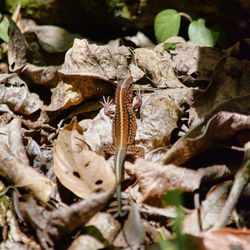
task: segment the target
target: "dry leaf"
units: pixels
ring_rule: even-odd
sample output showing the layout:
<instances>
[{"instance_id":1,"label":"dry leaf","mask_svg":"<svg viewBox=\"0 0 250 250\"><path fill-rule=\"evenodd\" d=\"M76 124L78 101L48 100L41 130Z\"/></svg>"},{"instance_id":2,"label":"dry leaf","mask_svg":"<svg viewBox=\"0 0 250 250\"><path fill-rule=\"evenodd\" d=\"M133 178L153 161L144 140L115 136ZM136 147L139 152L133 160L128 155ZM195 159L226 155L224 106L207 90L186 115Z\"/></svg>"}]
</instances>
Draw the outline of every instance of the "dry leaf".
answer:
<instances>
[{"instance_id":1,"label":"dry leaf","mask_svg":"<svg viewBox=\"0 0 250 250\"><path fill-rule=\"evenodd\" d=\"M239 97L245 98L244 97L250 94L250 78L248 73L250 69L250 64L245 64L245 68L243 65L244 63L233 57L228 57L221 60L215 68L212 80L204 93L200 94L195 100L191 107L190 112L189 122L193 127L200 122L202 118L210 114L214 110L221 111L219 110L238 112L245 114L248 112L249 114L249 98L247 103L243 103L246 105L239 106ZM242 76L245 79L241 79ZM231 102L231 105L228 103Z\"/></svg>"},{"instance_id":2,"label":"dry leaf","mask_svg":"<svg viewBox=\"0 0 250 250\"><path fill-rule=\"evenodd\" d=\"M22 114L28 115L33 113L40 109L42 105L43 104L38 95L34 93L30 93L28 88L25 82L16 74L4 74L0 75L0 103L2 103L7 104L10 109L15 112L18 112Z\"/></svg>"},{"instance_id":3,"label":"dry leaf","mask_svg":"<svg viewBox=\"0 0 250 250\"><path fill-rule=\"evenodd\" d=\"M185 76L184 82L189 81L208 81L211 79L213 70L217 64L225 55L222 51L217 48L205 47L200 47L190 42L177 42L173 55L173 64L179 76ZM194 74L198 74L196 78L192 78ZM167 41L170 42L172 41Z\"/></svg>"},{"instance_id":4,"label":"dry leaf","mask_svg":"<svg viewBox=\"0 0 250 250\"><path fill-rule=\"evenodd\" d=\"M246 229L242 230L243 229L226 228L222 228L222 229L215 231L211 231L203 232L199 235L202 237L203 241L204 248L207 250L221 249L225 250L240 249L245 250L250 249L250 230Z\"/></svg>"},{"instance_id":5,"label":"dry leaf","mask_svg":"<svg viewBox=\"0 0 250 250\"><path fill-rule=\"evenodd\" d=\"M18 187L23 187L33 192L36 197L40 200L46 203L51 198L54 193L55 184L45 177L37 172L29 166L22 163L19 159L14 156L6 144L0 142L0 171L1 175L8 180L13 183Z\"/></svg>"},{"instance_id":6,"label":"dry leaf","mask_svg":"<svg viewBox=\"0 0 250 250\"><path fill-rule=\"evenodd\" d=\"M214 187L207 193L206 198L202 203L201 207L200 216L202 230L207 230L214 226L214 225L218 220L222 209L225 204L227 197L228 192L232 185L232 181L228 181L220 184Z\"/></svg>"},{"instance_id":7,"label":"dry leaf","mask_svg":"<svg viewBox=\"0 0 250 250\"><path fill-rule=\"evenodd\" d=\"M111 190L115 187L115 177L111 166L106 162L104 158L89 150L85 150L86 144L84 143L83 132L76 119L73 119L71 123L65 126L59 134L58 138L54 146L54 170L56 175L62 184L78 196L84 199L88 198L93 192L97 192Z\"/></svg>"},{"instance_id":8,"label":"dry leaf","mask_svg":"<svg viewBox=\"0 0 250 250\"><path fill-rule=\"evenodd\" d=\"M190 159L194 156L204 151L209 148L217 141L230 138L238 131L250 128L250 116L241 114L227 112L225 111L221 111L211 117L206 117L203 121L198 124L192 129L183 137L178 140L166 154L162 157L160 162L168 163L172 163L177 165L181 165ZM242 107L244 103L249 103L249 97L246 96L239 99L237 104Z\"/></svg>"},{"instance_id":9,"label":"dry leaf","mask_svg":"<svg viewBox=\"0 0 250 250\"><path fill-rule=\"evenodd\" d=\"M77 34L73 34L64 29L63 28L51 25L34 25L25 30L27 31L25 32L34 32L36 35L38 39L39 43L44 50L50 53L60 52L64 52L69 49L72 45L75 38L81 38L81 35Z\"/></svg>"},{"instance_id":10,"label":"dry leaf","mask_svg":"<svg viewBox=\"0 0 250 250\"><path fill-rule=\"evenodd\" d=\"M65 235L68 235L74 232L78 228L83 226L89 221L91 217L104 208L104 207L111 198L113 196L114 190L107 191L109 192L94 193L89 196L89 199L77 202L68 207L61 208L56 210L52 212L47 220L47 224L46 231L53 238L58 240Z\"/></svg>"},{"instance_id":11,"label":"dry leaf","mask_svg":"<svg viewBox=\"0 0 250 250\"><path fill-rule=\"evenodd\" d=\"M132 42L138 47L154 47L155 45L145 34L139 31L138 31L136 35L131 37L132 36L126 36L125 39Z\"/></svg>"},{"instance_id":12,"label":"dry leaf","mask_svg":"<svg viewBox=\"0 0 250 250\"><path fill-rule=\"evenodd\" d=\"M172 102L166 93L160 93L153 94L144 96L142 102L144 103L140 109L140 120L137 120L137 125L136 140L139 142L143 142L143 145L147 147L148 150L152 150L152 149L170 144L170 137L172 132L177 126L177 122L181 116L182 112L175 103Z\"/></svg>"},{"instance_id":13,"label":"dry leaf","mask_svg":"<svg viewBox=\"0 0 250 250\"><path fill-rule=\"evenodd\" d=\"M117 220L114 219L111 214L107 213L99 212L89 220L86 226L94 226L99 230L103 237L111 243L114 239L118 232L120 228L120 225Z\"/></svg>"},{"instance_id":14,"label":"dry leaf","mask_svg":"<svg viewBox=\"0 0 250 250\"><path fill-rule=\"evenodd\" d=\"M23 35L18 27L10 17L9 20L9 40L10 38L8 49L8 54L9 70L12 72L17 72L22 69L22 68L28 60L28 55L29 51L28 50L28 46L25 39Z\"/></svg>"},{"instance_id":15,"label":"dry leaf","mask_svg":"<svg viewBox=\"0 0 250 250\"><path fill-rule=\"evenodd\" d=\"M15 156L17 158L24 164L27 165L29 165L29 160L27 156L25 148L23 144L23 139L21 135L21 119L19 118L15 118L10 122L8 132L8 140L9 144L8 144L11 151Z\"/></svg>"},{"instance_id":16,"label":"dry leaf","mask_svg":"<svg viewBox=\"0 0 250 250\"><path fill-rule=\"evenodd\" d=\"M134 50L134 60L135 60L134 64L141 68L150 78L152 82L152 84L158 88L163 88L167 87L172 88L183 88L185 87L177 78L174 73L173 66L170 56L162 47L157 46L155 49L145 48L139 48Z\"/></svg>"},{"instance_id":17,"label":"dry leaf","mask_svg":"<svg viewBox=\"0 0 250 250\"><path fill-rule=\"evenodd\" d=\"M178 167L174 165L162 165L143 160L144 159L138 159L135 163L135 173L140 185L143 196L143 200L153 200L156 204L161 205L161 198L166 190L174 189L178 189L184 192L191 192L198 189L203 179L215 178L216 175L221 178L226 174L226 170L220 172L218 168L211 167L211 168L195 170L187 169L182 167Z\"/></svg>"},{"instance_id":18,"label":"dry leaf","mask_svg":"<svg viewBox=\"0 0 250 250\"><path fill-rule=\"evenodd\" d=\"M74 240L71 244L69 248L66 249L70 250L92 250L101 249L105 248L105 245L92 236L90 235L81 235L74 239Z\"/></svg>"},{"instance_id":19,"label":"dry leaf","mask_svg":"<svg viewBox=\"0 0 250 250\"><path fill-rule=\"evenodd\" d=\"M142 245L145 235L144 226L143 228L142 221L140 215L140 214L137 209L133 206L131 206L129 214L127 219L124 224L123 232L126 240L129 245L130 249L140 249L141 244Z\"/></svg>"}]
</instances>

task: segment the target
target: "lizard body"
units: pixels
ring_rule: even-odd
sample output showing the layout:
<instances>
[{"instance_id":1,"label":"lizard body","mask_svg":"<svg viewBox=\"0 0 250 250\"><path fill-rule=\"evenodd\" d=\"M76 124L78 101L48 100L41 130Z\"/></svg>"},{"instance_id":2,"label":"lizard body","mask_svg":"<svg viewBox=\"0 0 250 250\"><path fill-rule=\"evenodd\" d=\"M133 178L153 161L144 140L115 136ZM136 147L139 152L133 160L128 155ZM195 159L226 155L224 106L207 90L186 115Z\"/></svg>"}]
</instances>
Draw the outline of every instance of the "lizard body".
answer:
<instances>
[{"instance_id":1,"label":"lizard body","mask_svg":"<svg viewBox=\"0 0 250 250\"><path fill-rule=\"evenodd\" d=\"M137 126L136 121L136 115L134 109L141 107L141 95L139 92L139 101L136 105L132 106L132 83L128 78L123 81L119 82L116 90L115 99L116 108L115 109L115 114L112 125L113 139L115 153L114 162L117 187L116 191L118 206L119 215L123 215L122 211L121 200L121 184L122 168L127 152L129 147L129 151L133 151L134 147L136 154L144 155L144 149L133 145L135 139ZM111 102L104 100L104 106L105 114L111 113L109 111L105 110L110 106Z\"/></svg>"}]
</instances>

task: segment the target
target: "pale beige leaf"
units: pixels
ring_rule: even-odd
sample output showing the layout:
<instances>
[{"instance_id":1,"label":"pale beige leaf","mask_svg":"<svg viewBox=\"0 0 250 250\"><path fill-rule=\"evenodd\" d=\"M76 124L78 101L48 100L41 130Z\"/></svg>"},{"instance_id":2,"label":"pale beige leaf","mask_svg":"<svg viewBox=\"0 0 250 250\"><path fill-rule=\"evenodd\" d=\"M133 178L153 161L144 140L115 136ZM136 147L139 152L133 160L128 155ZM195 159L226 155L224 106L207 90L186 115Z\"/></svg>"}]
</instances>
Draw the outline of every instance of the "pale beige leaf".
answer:
<instances>
[{"instance_id":1,"label":"pale beige leaf","mask_svg":"<svg viewBox=\"0 0 250 250\"><path fill-rule=\"evenodd\" d=\"M34 93L30 93L28 87L24 81L16 74L4 74L0 75L0 103L4 103L8 105L8 106L12 111L27 115L31 114L35 112L39 109L41 108L42 104L43 104L38 95Z\"/></svg>"},{"instance_id":2,"label":"pale beige leaf","mask_svg":"<svg viewBox=\"0 0 250 250\"><path fill-rule=\"evenodd\" d=\"M0 143L0 172L3 177L7 179L18 187L23 187L33 192L36 197L40 200L46 203L50 199L52 195L54 195L55 184L45 177L37 172L29 166L22 163L19 159L14 156L7 145L3 143Z\"/></svg>"},{"instance_id":3,"label":"pale beige leaf","mask_svg":"<svg viewBox=\"0 0 250 250\"><path fill-rule=\"evenodd\" d=\"M207 230L213 227L218 220L221 213L223 207L224 207L230 187L232 186L232 182L231 181L227 181L220 184L214 187L207 193L206 198L202 203L201 208L200 215L201 225L203 230Z\"/></svg>"},{"instance_id":4,"label":"pale beige leaf","mask_svg":"<svg viewBox=\"0 0 250 250\"><path fill-rule=\"evenodd\" d=\"M84 199L88 198L93 192L112 190L115 185L115 177L111 166L106 162L104 158L91 151L85 149L86 145L83 141L83 131L75 118L69 125L66 125L60 133L54 147L54 167L55 173L62 184L78 196Z\"/></svg>"},{"instance_id":5,"label":"pale beige leaf","mask_svg":"<svg viewBox=\"0 0 250 250\"><path fill-rule=\"evenodd\" d=\"M140 214L136 208L137 207L131 206L129 214L127 219L125 222L123 232L125 236L126 240L129 245L130 248L133 249L139 249L141 245L143 242L145 235L145 233L140 215Z\"/></svg>"},{"instance_id":6,"label":"pale beige leaf","mask_svg":"<svg viewBox=\"0 0 250 250\"><path fill-rule=\"evenodd\" d=\"M86 226L95 226L102 234L102 236L110 242L112 242L117 234L120 228L120 224L118 222L111 214L102 212L100 212L96 214L87 222Z\"/></svg>"}]
</instances>

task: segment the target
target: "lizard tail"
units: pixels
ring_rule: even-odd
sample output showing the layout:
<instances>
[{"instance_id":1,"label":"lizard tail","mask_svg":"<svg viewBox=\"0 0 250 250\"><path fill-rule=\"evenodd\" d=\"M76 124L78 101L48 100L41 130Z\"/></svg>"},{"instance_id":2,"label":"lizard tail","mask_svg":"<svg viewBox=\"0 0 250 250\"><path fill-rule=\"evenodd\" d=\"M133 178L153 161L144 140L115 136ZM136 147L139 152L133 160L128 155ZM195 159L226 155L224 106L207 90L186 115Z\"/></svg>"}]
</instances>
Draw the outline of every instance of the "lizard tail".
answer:
<instances>
[{"instance_id":1,"label":"lizard tail","mask_svg":"<svg viewBox=\"0 0 250 250\"><path fill-rule=\"evenodd\" d=\"M114 162L116 178L117 185L116 192L118 207L118 211L120 216L122 216L123 212L122 214L121 197L121 183L122 167L125 159L126 153L126 148L124 148L120 147L116 149Z\"/></svg>"}]
</instances>

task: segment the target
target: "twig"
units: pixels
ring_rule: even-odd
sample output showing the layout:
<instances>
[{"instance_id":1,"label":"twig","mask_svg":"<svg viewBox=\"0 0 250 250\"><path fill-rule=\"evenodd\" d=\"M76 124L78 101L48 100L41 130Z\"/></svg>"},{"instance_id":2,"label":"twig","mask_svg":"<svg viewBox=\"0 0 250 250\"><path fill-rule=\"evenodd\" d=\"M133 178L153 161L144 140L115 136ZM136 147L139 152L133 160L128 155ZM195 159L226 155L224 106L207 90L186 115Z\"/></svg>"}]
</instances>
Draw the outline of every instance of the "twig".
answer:
<instances>
[{"instance_id":1,"label":"twig","mask_svg":"<svg viewBox=\"0 0 250 250\"><path fill-rule=\"evenodd\" d=\"M221 228L227 225L228 219L229 219L236 204L240 196L240 195L246 186L250 178L250 160L249 153L250 155L250 150L247 150L245 154L245 158L243 163L243 167L237 172L236 176L227 201L221 212L219 219L212 229L212 230L216 230Z\"/></svg>"}]
</instances>

